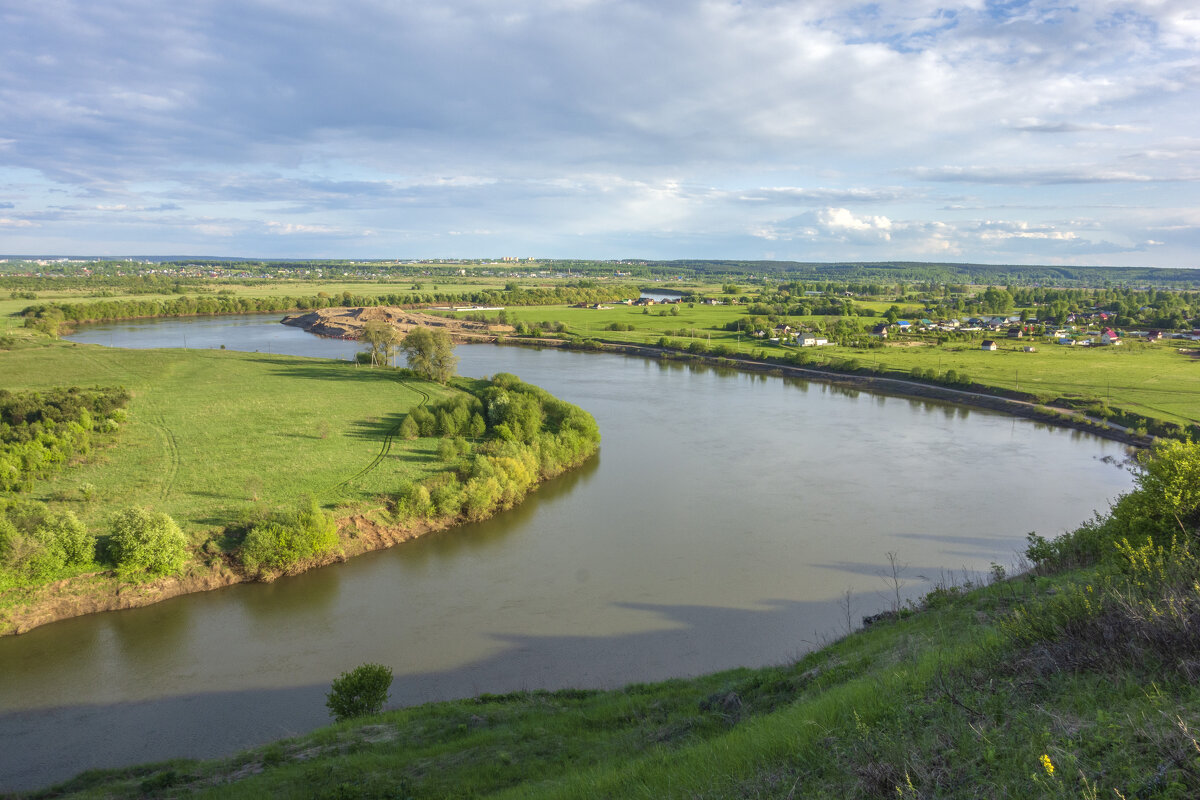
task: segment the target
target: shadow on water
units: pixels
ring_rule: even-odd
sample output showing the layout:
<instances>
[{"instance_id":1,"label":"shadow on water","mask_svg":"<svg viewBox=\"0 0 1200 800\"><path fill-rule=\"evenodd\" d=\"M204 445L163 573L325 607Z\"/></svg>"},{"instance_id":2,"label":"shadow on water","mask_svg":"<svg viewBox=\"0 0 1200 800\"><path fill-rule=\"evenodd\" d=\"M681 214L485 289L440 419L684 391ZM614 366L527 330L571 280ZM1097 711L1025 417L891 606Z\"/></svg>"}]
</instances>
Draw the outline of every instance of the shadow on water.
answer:
<instances>
[{"instance_id":1,"label":"shadow on water","mask_svg":"<svg viewBox=\"0 0 1200 800\"><path fill-rule=\"evenodd\" d=\"M775 663L786 663L846 632L823 630L839 601L766 600L759 609L615 602L614 608L644 613L643 631L608 636L494 634L495 654L445 670L406 674L403 662L390 664L396 674L388 707L392 708L475 695L539 689L610 688L633 681L641 683L675 677L680 656L695 664L694 673L741 667L743 654L761 648L763 640L775 641ZM0 790L27 790L66 779L88 769L109 768L176 758L210 758L312 730L330 722L324 703L327 684L178 695L140 702L68 706L0 714ZM849 599L854 621L883 607L878 597L866 592ZM101 723L108 735L98 739L92 732ZM224 732L218 744L213 742L212 729ZM846 619L841 608L834 617Z\"/></svg>"},{"instance_id":2,"label":"shadow on water","mask_svg":"<svg viewBox=\"0 0 1200 800\"><path fill-rule=\"evenodd\" d=\"M501 546L507 540L528 530L526 526L547 505L568 497L574 488L587 482L599 470L599 456L595 456L576 469L544 484L521 504L488 520L466 524L423 536L387 549L364 554L342 564L335 564L292 577L284 577L270 583L241 584L222 591L236 592L239 606L255 624L269 627L276 623L284 624L301 612L312 615L323 623L335 624L330 615L337 604L343 579L353 581L359 570L369 570L375 559L394 559L407 574L423 572L430 564L448 561L463 552L483 551ZM160 604L138 612L144 613Z\"/></svg>"}]
</instances>

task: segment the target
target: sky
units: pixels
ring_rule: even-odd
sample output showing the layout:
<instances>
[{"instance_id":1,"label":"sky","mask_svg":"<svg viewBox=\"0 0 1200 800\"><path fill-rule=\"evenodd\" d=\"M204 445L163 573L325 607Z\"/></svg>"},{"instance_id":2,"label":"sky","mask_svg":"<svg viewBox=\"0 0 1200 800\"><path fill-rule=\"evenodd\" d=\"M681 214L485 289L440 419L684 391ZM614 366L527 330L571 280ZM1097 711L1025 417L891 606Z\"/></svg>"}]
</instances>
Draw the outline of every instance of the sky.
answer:
<instances>
[{"instance_id":1,"label":"sky","mask_svg":"<svg viewBox=\"0 0 1200 800\"><path fill-rule=\"evenodd\" d=\"M892 2L753 0L302 0L190 0L0 0L0 253L348 258L520 257L773 259L806 261L893 260L1200 267L1200 7L1195 0Z\"/></svg>"}]
</instances>

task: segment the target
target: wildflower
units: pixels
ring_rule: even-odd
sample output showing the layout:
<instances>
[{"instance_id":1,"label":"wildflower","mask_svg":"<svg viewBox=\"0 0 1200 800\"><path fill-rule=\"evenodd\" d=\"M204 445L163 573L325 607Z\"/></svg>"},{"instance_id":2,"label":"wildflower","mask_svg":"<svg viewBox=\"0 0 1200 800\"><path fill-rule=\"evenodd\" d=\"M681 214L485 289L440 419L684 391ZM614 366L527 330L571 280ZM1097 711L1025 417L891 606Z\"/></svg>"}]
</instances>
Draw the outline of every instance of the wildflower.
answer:
<instances>
[{"instance_id":1,"label":"wildflower","mask_svg":"<svg viewBox=\"0 0 1200 800\"><path fill-rule=\"evenodd\" d=\"M1048 754L1043 754L1040 759L1043 768L1048 776L1053 776L1054 771L1054 767Z\"/></svg>"}]
</instances>

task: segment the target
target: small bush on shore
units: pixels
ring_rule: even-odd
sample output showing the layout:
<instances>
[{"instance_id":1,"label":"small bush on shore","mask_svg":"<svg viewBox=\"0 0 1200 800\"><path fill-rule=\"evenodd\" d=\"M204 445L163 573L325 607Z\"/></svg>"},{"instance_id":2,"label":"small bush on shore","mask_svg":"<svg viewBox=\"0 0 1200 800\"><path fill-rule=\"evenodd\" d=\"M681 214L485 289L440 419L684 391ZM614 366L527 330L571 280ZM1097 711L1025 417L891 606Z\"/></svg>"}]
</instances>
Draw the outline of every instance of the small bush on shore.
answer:
<instances>
[{"instance_id":1,"label":"small bush on shore","mask_svg":"<svg viewBox=\"0 0 1200 800\"><path fill-rule=\"evenodd\" d=\"M241 547L241 561L247 572L282 571L305 559L323 556L337 549L339 543L336 522L331 514L321 509L314 498L304 498L295 511L279 514L254 526L247 535Z\"/></svg>"},{"instance_id":2,"label":"small bush on shore","mask_svg":"<svg viewBox=\"0 0 1200 800\"><path fill-rule=\"evenodd\" d=\"M393 678L392 669L381 664L367 663L341 675L333 681L325 703L333 717L339 721L355 717L378 714L387 698Z\"/></svg>"},{"instance_id":3,"label":"small bush on shore","mask_svg":"<svg viewBox=\"0 0 1200 800\"><path fill-rule=\"evenodd\" d=\"M137 507L131 507L120 512L113 518L108 546L108 554L116 564L118 575L124 580L147 579L163 576L177 572L182 568L187 558L187 540L175 521L165 513L153 512Z\"/></svg>"}]
</instances>

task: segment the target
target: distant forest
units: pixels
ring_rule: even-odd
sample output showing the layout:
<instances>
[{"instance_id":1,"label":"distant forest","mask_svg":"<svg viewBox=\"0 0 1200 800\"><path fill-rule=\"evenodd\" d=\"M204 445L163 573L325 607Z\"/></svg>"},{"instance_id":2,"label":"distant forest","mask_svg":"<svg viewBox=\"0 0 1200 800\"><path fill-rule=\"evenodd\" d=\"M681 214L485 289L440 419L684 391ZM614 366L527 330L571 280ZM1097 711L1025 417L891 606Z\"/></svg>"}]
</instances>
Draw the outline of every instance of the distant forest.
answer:
<instances>
[{"instance_id":1,"label":"distant forest","mask_svg":"<svg viewBox=\"0 0 1200 800\"><path fill-rule=\"evenodd\" d=\"M0 286L10 289L44 289L51 280L59 287L66 281L94 287L110 283L137 290L135 278L141 277L143 291L160 291L164 285L202 285L213 278L247 284L281 278L352 281L416 277L450 278L467 269L467 276L483 273L499 276L546 273L585 277L621 276L636 279L678 279L711 282L727 279L745 282L824 281L842 283L876 283L936 286L952 284L1086 288L1114 287L1192 289L1200 287L1200 270L1133 267L1010 265L892 261L886 262L821 262L717 260L581 260L555 259L500 262L491 259L399 260L251 260L189 257L150 257L127 260L101 260L39 263L28 257L10 257L0 264Z\"/></svg>"}]
</instances>

